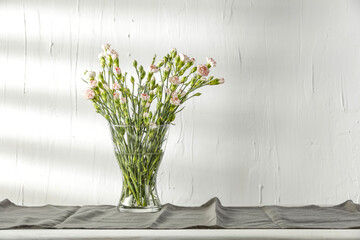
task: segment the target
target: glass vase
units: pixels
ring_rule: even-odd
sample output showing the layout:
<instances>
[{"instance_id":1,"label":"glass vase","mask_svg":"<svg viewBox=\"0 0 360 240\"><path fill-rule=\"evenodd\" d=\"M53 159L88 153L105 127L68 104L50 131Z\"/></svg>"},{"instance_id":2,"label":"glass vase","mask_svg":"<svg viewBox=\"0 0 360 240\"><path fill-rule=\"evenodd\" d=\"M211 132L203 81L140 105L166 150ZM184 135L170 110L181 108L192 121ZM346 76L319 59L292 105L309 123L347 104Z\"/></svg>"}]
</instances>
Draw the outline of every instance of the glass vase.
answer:
<instances>
[{"instance_id":1,"label":"glass vase","mask_svg":"<svg viewBox=\"0 0 360 240\"><path fill-rule=\"evenodd\" d=\"M157 193L156 184L157 173L165 150L168 133L169 125L115 125L110 123L110 129L112 138L114 145L115 154L122 174L122 187L121 196L119 201L118 208L121 212L155 212L161 210L161 204Z\"/></svg>"}]
</instances>

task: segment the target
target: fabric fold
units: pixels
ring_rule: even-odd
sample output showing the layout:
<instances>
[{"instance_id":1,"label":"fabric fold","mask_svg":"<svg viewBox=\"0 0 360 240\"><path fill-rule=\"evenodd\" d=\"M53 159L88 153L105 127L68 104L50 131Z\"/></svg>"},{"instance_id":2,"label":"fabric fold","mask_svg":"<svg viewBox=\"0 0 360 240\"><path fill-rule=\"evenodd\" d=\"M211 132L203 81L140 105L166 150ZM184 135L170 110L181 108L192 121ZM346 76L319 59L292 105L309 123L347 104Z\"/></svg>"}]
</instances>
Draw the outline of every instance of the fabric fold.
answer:
<instances>
[{"instance_id":1,"label":"fabric fold","mask_svg":"<svg viewBox=\"0 0 360 240\"><path fill-rule=\"evenodd\" d=\"M287 229L295 228L310 229L339 229L360 228L360 205L354 203L350 200L335 206L323 207L312 205L297 207L272 206L254 207L227 207L222 205L220 200L216 197L211 199L203 205L195 207L187 207L168 204L163 205L161 211L154 213L129 213L119 212L115 206L109 205L67 206L61 206L49 205L33 207L19 206L6 199L0 202L0 229L27 228L33 228L44 229L48 228L65 229L183 229L214 228L237 229L276 229L280 228Z\"/></svg>"}]
</instances>

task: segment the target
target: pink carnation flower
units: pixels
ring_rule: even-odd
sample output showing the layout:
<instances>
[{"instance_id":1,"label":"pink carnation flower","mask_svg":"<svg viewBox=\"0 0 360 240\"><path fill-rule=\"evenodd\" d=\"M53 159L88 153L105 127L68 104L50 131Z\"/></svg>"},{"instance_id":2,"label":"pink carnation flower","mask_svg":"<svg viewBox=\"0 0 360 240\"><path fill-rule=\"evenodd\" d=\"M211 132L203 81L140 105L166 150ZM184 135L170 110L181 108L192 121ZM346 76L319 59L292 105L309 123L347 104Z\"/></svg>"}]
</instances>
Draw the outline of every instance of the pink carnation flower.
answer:
<instances>
[{"instance_id":1,"label":"pink carnation flower","mask_svg":"<svg viewBox=\"0 0 360 240\"><path fill-rule=\"evenodd\" d=\"M176 92L172 92L171 96L174 97L178 97L178 93Z\"/></svg>"},{"instance_id":2,"label":"pink carnation flower","mask_svg":"<svg viewBox=\"0 0 360 240\"><path fill-rule=\"evenodd\" d=\"M121 69L118 67L114 67L113 71L114 71L115 74L120 75L121 73Z\"/></svg>"},{"instance_id":3,"label":"pink carnation flower","mask_svg":"<svg viewBox=\"0 0 360 240\"><path fill-rule=\"evenodd\" d=\"M207 58L207 63L210 64L211 67L216 67L216 61L212 58Z\"/></svg>"},{"instance_id":4,"label":"pink carnation flower","mask_svg":"<svg viewBox=\"0 0 360 240\"><path fill-rule=\"evenodd\" d=\"M113 89L116 90L120 90L120 84L117 82L116 81L113 85Z\"/></svg>"},{"instance_id":5,"label":"pink carnation flower","mask_svg":"<svg viewBox=\"0 0 360 240\"><path fill-rule=\"evenodd\" d=\"M170 103L177 106L180 105L180 101L178 97L177 96L173 96L170 100Z\"/></svg>"},{"instance_id":6,"label":"pink carnation flower","mask_svg":"<svg viewBox=\"0 0 360 240\"><path fill-rule=\"evenodd\" d=\"M207 76L209 74L209 70L206 65L204 65L200 64L199 66L198 64L197 71L201 76Z\"/></svg>"},{"instance_id":7,"label":"pink carnation flower","mask_svg":"<svg viewBox=\"0 0 360 240\"><path fill-rule=\"evenodd\" d=\"M170 95L171 93L171 91L168 87L167 89L166 87L165 92Z\"/></svg>"},{"instance_id":8,"label":"pink carnation flower","mask_svg":"<svg viewBox=\"0 0 360 240\"><path fill-rule=\"evenodd\" d=\"M187 55L180 53L179 56L180 56L180 60L184 62L186 62L190 61L190 59Z\"/></svg>"},{"instance_id":9,"label":"pink carnation flower","mask_svg":"<svg viewBox=\"0 0 360 240\"><path fill-rule=\"evenodd\" d=\"M110 56L116 53L117 52L113 49L108 49L106 52L107 55Z\"/></svg>"},{"instance_id":10,"label":"pink carnation flower","mask_svg":"<svg viewBox=\"0 0 360 240\"><path fill-rule=\"evenodd\" d=\"M155 73L159 71L159 69L154 65L150 65L149 68L149 72L151 73Z\"/></svg>"},{"instance_id":11,"label":"pink carnation flower","mask_svg":"<svg viewBox=\"0 0 360 240\"><path fill-rule=\"evenodd\" d=\"M102 46L102 50L105 52L109 49L111 45L108 43L107 44L103 44Z\"/></svg>"},{"instance_id":12,"label":"pink carnation flower","mask_svg":"<svg viewBox=\"0 0 360 240\"><path fill-rule=\"evenodd\" d=\"M223 84L225 82L224 78L221 78L218 80L219 84Z\"/></svg>"},{"instance_id":13,"label":"pink carnation flower","mask_svg":"<svg viewBox=\"0 0 360 240\"><path fill-rule=\"evenodd\" d=\"M120 103L124 104L125 102L126 104L126 98L125 97L121 97L120 99Z\"/></svg>"},{"instance_id":14,"label":"pink carnation flower","mask_svg":"<svg viewBox=\"0 0 360 240\"><path fill-rule=\"evenodd\" d=\"M91 89L87 89L84 93L84 97L88 99L93 99L95 96L95 92Z\"/></svg>"},{"instance_id":15,"label":"pink carnation flower","mask_svg":"<svg viewBox=\"0 0 360 240\"><path fill-rule=\"evenodd\" d=\"M118 59L119 55L117 52L115 52L111 54L111 57L113 60Z\"/></svg>"},{"instance_id":16,"label":"pink carnation flower","mask_svg":"<svg viewBox=\"0 0 360 240\"><path fill-rule=\"evenodd\" d=\"M120 98L120 94L119 93L115 91L113 94L114 99L119 99Z\"/></svg>"},{"instance_id":17,"label":"pink carnation flower","mask_svg":"<svg viewBox=\"0 0 360 240\"><path fill-rule=\"evenodd\" d=\"M179 90L178 92L178 96L179 95L182 97L186 95L186 91L182 90Z\"/></svg>"},{"instance_id":18,"label":"pink carnation flower","mask_svg":"<svg viewBox=\"0 0 360 240\"><path fill-rule=\"evenodd\" d=\"M144 112L143 115L144 118L148 118L149 117L149 113L148 112Z\"/></svg>"},{"instance_id":19,"label":"pink carnation flower","mask_svg":"<svg viewBox=\"0 0 360 240\"><path fill-rule=\"evenodd\" d=\"M148 94L144 93L142 93L140 97L143 101L147 101L150 97Z\"/></svg>"},{"instance_id":20,"label":"pink carnation flower","mask_svg":"<svg viewBox=\"0 0 360 240\"><path fill-rule=\"evenodd\" d=\"M169 78L169 80L172 84L176 85L180 85L181 83L181 82L178 76L173 76Z\"/></svg>"},{"instance_id":21,"label":"pink carnation flower","mask_svg":"<svg viewBox=\"0 0 360 240\"><path fill-rule=\"evenodd\" d=\"M94 79L95 80L90 80L89 85L90 83L91 88L96 88L98 84L98 81Z\"/></svg>"},{"instance_id":22,"label":"pink carnation flower","mask_svg":"<svg viewBox=\"0 0 360 240\"><path fill-rule=\"evenodd\" d=\"M92 71L88 71L87 73L87 77L90 79L94 79L96 76L96 72Z\"/></svg>"}]
</instances>

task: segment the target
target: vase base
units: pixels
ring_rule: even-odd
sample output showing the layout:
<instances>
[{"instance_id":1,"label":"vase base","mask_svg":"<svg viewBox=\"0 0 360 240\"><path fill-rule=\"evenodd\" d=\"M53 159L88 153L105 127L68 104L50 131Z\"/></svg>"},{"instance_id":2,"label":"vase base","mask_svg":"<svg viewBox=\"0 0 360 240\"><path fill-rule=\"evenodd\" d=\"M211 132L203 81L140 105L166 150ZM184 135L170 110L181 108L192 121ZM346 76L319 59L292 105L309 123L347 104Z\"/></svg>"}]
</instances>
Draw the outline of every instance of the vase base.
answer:
<instances>
[{"instance_id":1,"label":"vase base","mask_svg":"<svg viewBox=\"0 0 360 240\"><path fill-rule=\"evenodd\" d=\"M161 210L161 207L154 206L148 207L133 207L119 206L118 209L121 212L139 213L146 213L157 212Z\"/></svg>"}]
</instances>

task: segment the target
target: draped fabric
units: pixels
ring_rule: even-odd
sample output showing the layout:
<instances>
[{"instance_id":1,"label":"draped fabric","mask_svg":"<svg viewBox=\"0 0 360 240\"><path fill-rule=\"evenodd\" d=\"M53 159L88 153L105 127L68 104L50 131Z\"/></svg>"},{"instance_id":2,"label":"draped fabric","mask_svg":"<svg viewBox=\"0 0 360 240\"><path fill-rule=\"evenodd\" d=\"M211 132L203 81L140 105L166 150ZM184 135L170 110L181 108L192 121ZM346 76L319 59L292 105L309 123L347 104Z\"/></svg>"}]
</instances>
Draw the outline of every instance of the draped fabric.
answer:
<instances>
[{"instance_id":1,"label":"draped fabric","mask_svg":"<svg viewBox=\"0 0 360 240\"><path fill-rule=\"evenodd\" d=\"M117 210L116 206L106 205L78 206L62 206L48 205L36 207L19 206L6 199L0 202L0 229L28 228L43 229L164 229L181 229L214 228L237 229L340 229L360 228L360 205L356 204L349 200L339 205L327 207L323 207L312 205L297 207L270 206L254 207L223 207L217 198L213 198L203 205L198 207L183 207L170 204L165 204L160 212L152 213L124 213Z\"/></svg>"}]
</instances>

